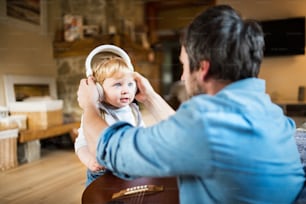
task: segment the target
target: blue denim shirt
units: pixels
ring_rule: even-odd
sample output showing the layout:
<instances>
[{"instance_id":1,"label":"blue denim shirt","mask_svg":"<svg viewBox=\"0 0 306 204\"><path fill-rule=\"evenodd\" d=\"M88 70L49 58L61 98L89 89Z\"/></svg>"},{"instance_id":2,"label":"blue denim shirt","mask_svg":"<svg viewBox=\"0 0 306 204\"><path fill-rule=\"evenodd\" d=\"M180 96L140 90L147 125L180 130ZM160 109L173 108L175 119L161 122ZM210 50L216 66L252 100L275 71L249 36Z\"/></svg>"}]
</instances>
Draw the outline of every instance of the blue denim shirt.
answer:
<instances>
[{"instance_id":1,"label":"blue denim shirt","mask_svg":"<svg viewBox=\"0 0 306 204\"><path fill-rule=\"evenodd\" d=\"M155 125L145 128L136 128L124 122L117 123L105 130L100 137L97 147L97 158L99 163L106 166L117 175L123 178L132 178L138 176L152 176L156 177L177 176L179 185L180 204L198 204L223 203L227 204L250 203L269 203L273 204L292 203L301 189L304 181L304 174L294 137L295 125L293 120L284 116L281 108L271 102L269 96L265 94L265 81L258 79L252 78L238 81L229 85L214 96L204 94L196 96L183 104L173 116Z\"/></svg>"}]
</instances>

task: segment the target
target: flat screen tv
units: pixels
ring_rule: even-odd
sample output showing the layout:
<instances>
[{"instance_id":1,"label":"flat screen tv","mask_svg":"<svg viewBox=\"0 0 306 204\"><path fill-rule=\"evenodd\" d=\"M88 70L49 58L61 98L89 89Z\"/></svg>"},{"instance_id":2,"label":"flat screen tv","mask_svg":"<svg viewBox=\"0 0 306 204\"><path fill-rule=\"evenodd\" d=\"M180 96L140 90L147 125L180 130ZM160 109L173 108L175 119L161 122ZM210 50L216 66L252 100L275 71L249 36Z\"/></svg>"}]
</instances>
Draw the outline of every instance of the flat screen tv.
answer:
<instances>
[{"instance_id":1,"label":"flat screen tv","mask_svg":"<svg viewBox=\"0 0 306 204\"><path fill-rule=\"evenodd\" d=\"M305 55L305 17L296 17L294 18L281 19L273 20L261 21L260 23L262 26L265 37L265 47L264 56L273 56L296 55Z\"/></svg>"}]
</instances>

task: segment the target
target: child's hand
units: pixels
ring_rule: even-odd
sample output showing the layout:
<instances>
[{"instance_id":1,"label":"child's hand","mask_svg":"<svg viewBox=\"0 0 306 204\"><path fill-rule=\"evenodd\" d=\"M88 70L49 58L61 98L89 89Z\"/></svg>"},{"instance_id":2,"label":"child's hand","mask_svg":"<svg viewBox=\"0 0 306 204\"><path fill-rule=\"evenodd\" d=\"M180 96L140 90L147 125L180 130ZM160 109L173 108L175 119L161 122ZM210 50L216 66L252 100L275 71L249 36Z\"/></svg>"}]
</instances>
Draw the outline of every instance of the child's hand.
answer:
<instances>
[{"instance_id":1,"label":"child's hand","mask_svg":"<svg viewBox=\"0 0 306 204\"><path fill-rule=\"evenodd\" d=\"M89 161L87 165L87 168L94 172L97 171L105 170L106 168L103 166L99 165L99 164L95 159L91 158L90 160L89 158Z\"/></svg>"}]
</instances>

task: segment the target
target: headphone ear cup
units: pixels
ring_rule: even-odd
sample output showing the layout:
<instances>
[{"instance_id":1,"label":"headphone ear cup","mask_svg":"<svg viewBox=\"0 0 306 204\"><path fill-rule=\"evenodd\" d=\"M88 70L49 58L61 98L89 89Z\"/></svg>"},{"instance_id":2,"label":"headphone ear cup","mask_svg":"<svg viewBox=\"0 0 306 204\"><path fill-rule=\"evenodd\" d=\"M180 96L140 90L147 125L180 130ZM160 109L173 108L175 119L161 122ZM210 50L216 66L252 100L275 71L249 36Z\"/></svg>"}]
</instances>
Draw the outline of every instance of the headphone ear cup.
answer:
<instances>
[{"instance_id":1,"label":"headphone ear cup","mask_svg":"<svg viewBox=\"0 0 306 204\"><path fill-rule=\"evenodd\" d=\"M104 92L102 86L98 83L96 83L96 85L98 92L99 96L99 100L101 103L104 99Z\"/></svg>"},{"instance_id":2,"label":"headphone ear cup","mask_svg":"<svg viewBox=\"0 0 306 204\"><path fill-rule=\"evenodd\" d=\"M135 86L135 96L138 92L138 88L139 87Z\"/></svg>"}]
</instances>

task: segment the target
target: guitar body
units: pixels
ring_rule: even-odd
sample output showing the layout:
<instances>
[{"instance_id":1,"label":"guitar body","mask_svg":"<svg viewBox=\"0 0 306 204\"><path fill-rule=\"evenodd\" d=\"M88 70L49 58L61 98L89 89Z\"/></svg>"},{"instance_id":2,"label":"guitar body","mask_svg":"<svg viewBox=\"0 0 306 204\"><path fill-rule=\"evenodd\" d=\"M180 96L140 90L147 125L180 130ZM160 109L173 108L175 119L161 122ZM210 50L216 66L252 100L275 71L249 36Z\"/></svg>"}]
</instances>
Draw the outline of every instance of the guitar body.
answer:
<instances>
[{"instance_id":1,"label":"guitar body","mask_svg":"<svg viewBox=\"0 0 306 204\"><path fill-rule=\"evenodd\" d=\"M82 204L130 204L134 203L141 204L179 204L179 200L178 193L177 183L175 178L150 178L146 177L138 178L134 180L124 180L112 175L111 173L107 173L94 181L84 190L82 197ZM145 185L151 185L162 186L163 190L159 192L149 193L138 193L129 196L113 199L112 198L113 195L125 189L130 188L137 186L142 186Z\"/></svg>"}]
</instances>

